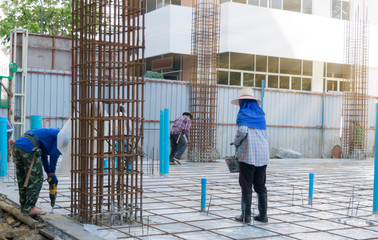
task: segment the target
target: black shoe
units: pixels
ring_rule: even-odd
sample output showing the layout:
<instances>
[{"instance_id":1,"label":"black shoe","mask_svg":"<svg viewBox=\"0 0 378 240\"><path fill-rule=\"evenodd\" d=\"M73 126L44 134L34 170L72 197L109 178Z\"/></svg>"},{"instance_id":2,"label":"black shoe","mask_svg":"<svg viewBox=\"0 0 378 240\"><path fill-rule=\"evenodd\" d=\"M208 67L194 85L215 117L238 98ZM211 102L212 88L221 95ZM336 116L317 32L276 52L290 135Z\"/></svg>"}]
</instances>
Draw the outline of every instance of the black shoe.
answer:
<instances>
[{"instance_id":1,"label":"black shoe","mask_svg":"<svg viewBox=\"0 0 378 240\"><path fill-rule=\"evenodd\" d=\"M265 193L263 194L258 194L258 205L259 215L254 217L254 220L261 222L266 223L268 222L267 211L267 194Z\"/></svg>"},{"instance_id":2,"label":"black shoe","mask_svg":"<svg viewBox=\"0 0 378 240\"><path fill-rule=\"evenodd\" d=\"M252 194L245 194L247 195L242 195L242 203L244 206L244 210L242 210L242 214L240 216L236 216L235 219L236 220L245 223L250 223L251 221L251 210Z\"/></svg>"}]
</instances>

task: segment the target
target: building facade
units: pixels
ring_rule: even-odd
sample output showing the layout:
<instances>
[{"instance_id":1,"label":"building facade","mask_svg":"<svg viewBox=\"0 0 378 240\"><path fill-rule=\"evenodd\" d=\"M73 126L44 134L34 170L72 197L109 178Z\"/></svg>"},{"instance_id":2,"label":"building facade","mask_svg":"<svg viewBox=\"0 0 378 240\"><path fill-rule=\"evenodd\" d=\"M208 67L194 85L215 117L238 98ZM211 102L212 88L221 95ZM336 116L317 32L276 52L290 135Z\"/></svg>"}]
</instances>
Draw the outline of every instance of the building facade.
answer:
<instances>
[{"instance_id":1,"label":"building facade","mask_svg":"<svg viewBox=\"0 0 378 240\"><path fill-rule=\"evenodd\" d=\"M350 0L221 0L221 25L219 75L219 85L261 87L261 82L265 79L265 87L273 89L319 92L344 91L343 71L345 40L345 28L349 13ZM191 61L190 55L191 43L192 0L147 0L146 5L146 71L153 71L161 73L165 79L189 81L190 77ZM378 24L373 13L378 10L376 2L369 0L368 5L369 33L369 87L368 94L372 96L378 96L378 46Z\"/></svg>"}]
</instances>

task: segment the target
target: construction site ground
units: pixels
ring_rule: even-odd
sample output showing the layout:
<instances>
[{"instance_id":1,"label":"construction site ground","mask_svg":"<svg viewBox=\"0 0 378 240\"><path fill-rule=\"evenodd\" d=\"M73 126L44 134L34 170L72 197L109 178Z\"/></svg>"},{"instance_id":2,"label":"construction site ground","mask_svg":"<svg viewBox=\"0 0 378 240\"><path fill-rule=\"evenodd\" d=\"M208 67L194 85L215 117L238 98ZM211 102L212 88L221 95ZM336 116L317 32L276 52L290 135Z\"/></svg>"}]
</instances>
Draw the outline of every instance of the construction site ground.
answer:
<instances>
[{"instance_id":1,"label":"construction site ground","mask_svg":"<svg viewBox=\"0 0 378 240\"><path fill-rule=\"evenodd\" d=\"M196 163L183 161L181 165L170 166L169 175L160 176L156 169L151 168L151 164L146 164L143 185L143 222L122 225L104 226L84 225L70 218L70 188L71 184L69 176L60 175L56 209L51 213L48 184L44 183L38 204L49 213L41 218L59 231L61 239L173 239L315 239L378 239L378 215L372 214L373 197L374 159L359 160L333 159L273 159L267 169L268 209L269 223L253 222L249 225L235 221L234 217L240 213L240 190L238 182L238 173L230 173L223 159L212 163ZM0 192L12 201L18 202L18 196L13 163L9 163L8 169L9 177L1 177ZM206 210L200 213L201 199L201 178L207 178ZM309 173L315 173L313 200L312 205L308 204ZM257 215L257 195L253 193L253 212Z\"/></svg>"}]
</instances>

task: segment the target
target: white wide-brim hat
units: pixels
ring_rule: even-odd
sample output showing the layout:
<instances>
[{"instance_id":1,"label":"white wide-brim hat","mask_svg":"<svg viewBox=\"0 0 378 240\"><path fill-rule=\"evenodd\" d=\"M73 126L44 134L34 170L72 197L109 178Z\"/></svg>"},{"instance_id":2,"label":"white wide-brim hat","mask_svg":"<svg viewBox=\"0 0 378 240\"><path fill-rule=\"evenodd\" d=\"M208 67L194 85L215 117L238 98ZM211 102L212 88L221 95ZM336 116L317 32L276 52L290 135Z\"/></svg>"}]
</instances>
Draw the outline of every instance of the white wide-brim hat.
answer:
<instances>
[{"instance_id":1,"label":"white wide-brim hat","mask_svg":"<svg viewBox=\"0 0 378 240\"><path fill-rule=\"evenodd\" d=\"M258 99L253 96L253 90L250 88L243 88L241 93L240 97L231 101L231 104L235 105L239 105L239 100L242 99L252 99L256 100L259 105L261 106L262 104L261 100Z\"/></svg>"}]
</instances>

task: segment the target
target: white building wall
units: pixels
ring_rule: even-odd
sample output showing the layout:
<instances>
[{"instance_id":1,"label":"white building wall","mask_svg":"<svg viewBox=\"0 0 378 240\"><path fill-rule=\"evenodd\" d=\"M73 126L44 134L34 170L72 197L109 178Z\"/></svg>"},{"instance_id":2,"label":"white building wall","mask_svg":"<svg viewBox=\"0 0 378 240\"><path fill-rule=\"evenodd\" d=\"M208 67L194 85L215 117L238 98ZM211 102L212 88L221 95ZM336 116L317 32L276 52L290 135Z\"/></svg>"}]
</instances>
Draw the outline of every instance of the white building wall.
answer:
<instances>
[{"instance_id":1,"label":"white building wall","mask_svg":"<svg viewBox=\"0 0 378 240\"><path fill-rule=\"evenodd\" d=\"M327 17L329 17L331 13L331 0L316 0L314 1L313 2L313 15Z\"/></svg>"}]
</instances>

